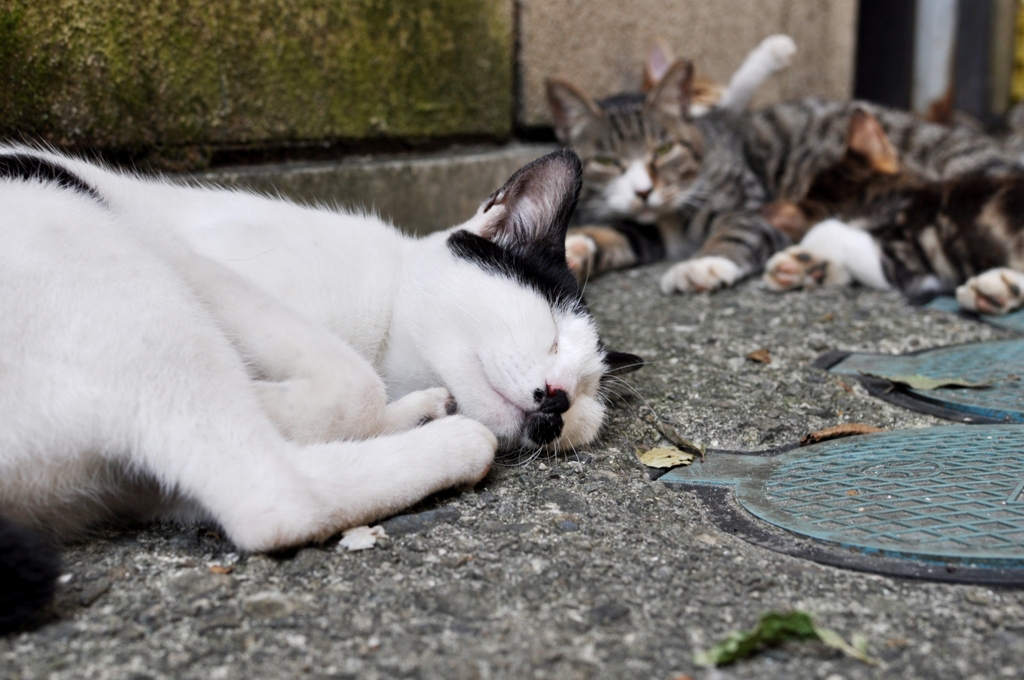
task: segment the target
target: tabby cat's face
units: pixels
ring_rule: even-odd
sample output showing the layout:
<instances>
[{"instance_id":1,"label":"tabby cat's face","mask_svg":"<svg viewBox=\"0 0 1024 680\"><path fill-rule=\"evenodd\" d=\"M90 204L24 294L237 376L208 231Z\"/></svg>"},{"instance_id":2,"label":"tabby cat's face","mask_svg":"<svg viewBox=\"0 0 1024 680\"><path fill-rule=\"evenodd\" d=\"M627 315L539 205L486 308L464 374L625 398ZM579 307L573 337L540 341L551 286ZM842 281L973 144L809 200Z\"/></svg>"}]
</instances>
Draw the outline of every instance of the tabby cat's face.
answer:
<instances>
[{"instance_id":1,"label":"tabby cat's face","mask_svg":"<svg viewBox=\"0 0 1024 680\"><path fill-rule=\"evenodd\" d=\"M586 218L602 221L625 218L642 223L654 223L662 216L676 212L685 204L701 168L704 150L702 136L688 115L692 82L692 68L687 62L678 62L648 95L622 95L595 102L569 84L559 81L549 81L548 94L559 138L574 148L584 162L584 184L579 208Z\"/></svg>"}]
</instances>

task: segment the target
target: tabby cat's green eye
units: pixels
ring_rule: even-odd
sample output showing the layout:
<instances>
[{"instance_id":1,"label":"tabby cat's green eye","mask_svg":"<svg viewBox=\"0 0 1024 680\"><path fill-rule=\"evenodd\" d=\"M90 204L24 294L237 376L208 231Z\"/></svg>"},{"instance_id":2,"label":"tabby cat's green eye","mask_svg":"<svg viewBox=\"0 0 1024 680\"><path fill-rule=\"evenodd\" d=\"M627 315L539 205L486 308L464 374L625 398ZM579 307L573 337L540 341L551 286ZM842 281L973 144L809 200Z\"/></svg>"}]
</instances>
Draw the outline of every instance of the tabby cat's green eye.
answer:
<instances>
[{"instance_id":1,"label":"tabby cat's green eye","mask_svg":"<svg viewBox=\"0 0 1024 680\"><path fill-rule=\"evenodd\" d=\"M617 159L613 157L598 157L593 159L597 164L608 167L616 167L620 164Z\"/></svg>"},{"instance_id":2,"label":"tabby cat's green eye","mask_svg":"<svg viewBox=\"0 0 1024 680\"><path fill-rule=\"evenodd\" d=\"M655 152L656 156L661 157L668 155L675 147L675 143L666 143L657 148Z\"/></svg>"}]
</instances>

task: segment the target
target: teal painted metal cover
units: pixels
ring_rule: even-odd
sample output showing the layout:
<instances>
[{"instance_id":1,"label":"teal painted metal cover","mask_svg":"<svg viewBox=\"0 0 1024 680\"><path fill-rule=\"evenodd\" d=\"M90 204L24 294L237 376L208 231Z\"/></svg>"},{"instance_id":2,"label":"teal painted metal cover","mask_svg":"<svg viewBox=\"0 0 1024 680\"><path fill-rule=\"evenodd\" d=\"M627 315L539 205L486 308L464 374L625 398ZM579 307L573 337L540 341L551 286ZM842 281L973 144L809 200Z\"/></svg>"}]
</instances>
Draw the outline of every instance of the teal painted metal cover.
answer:
<instances>
[{"instance_id":1,"label":"teal painted metal cover","mask_svg":"<svg viewBox=\"0 0 1024 680\"><path fill-rule=\"evenodd\" d=\"M772 456L711 454L705 462L671 470L660 480L694 489L732 486L738 502L746 512L790 533L848 555L912 561L940 569L935 573L999 571L1001 581L1024 583L1024 426L976 425L917 429L858 436L816 444ZM854 567L872 570L869 560Z\"/></svg>"},{"instance_id":2,"label":"teal painted metal cover","mask_svg":"<svg viewBox=\"0 0 1024 680\"><path fill-rule=\"evenodd\" d=\"M1024 308L1005 315L980 315L961 310L955 298L950 296L942 296L934 299L925 305L926 308L971 316L991 325L1015 331L1024 334Z\"/></svg>"},{"instance_id":3,"label":"teal painted metal cover","mask_svg":"<svg viewBox=\"0 0 1024 680\"><path fill-rule=\"evenodd\" d=\"M943 347L902 355L850 354L833 363L818 364L833 373L849 375L863 381L873 394L911 408L922 405L930 405L939 409L917 408L945 417L960 415L954 419L970 422L1024 423L1024 340L1005 340ZM920 376L937 379L957 379L987 386L982 388L942 388L930 390L914 389L882 380L883 386L878 385L880 378L897 376Z\"/></svg>"}]
</instances>

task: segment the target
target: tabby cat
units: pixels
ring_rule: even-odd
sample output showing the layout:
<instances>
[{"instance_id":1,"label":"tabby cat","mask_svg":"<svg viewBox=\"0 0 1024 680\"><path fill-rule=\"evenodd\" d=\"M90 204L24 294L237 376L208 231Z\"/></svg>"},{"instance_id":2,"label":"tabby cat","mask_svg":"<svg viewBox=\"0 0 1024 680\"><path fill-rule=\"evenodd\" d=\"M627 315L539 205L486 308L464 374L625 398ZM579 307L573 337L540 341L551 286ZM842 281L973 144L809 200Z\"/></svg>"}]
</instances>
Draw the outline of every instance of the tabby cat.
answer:
<instances>
[{"instance_id":1,"label":"tabby cat","mask_svg":"<svg viewBox=\"0 0 1024 680\"><path fill-rule=\"evenodd\" d=\"M718 107L699 117L692 116L693 68L688 62L678 60L648 94L620 94L597 102L566 82L550 81L548 95L559 139L574 148L584 160L584 184L576 226L567 241L567 257L579 279L608 270L664 259L682 259L663 276L660 287L664 293L710 290L731 284L761 269L770 256L800 238L767 222L760 208L774 200L798 200L805 196L812 177L844 156L852 114L862 110L874 116L891 141L906 173L933 181L975 173L996 174L1021 168L1017 155L990 138L971 129L926 123L908 113L859 102L835 102L811 98L769 106L753 112L737 112Z\"/></svg>"},{"instance_id":2,"label":"tabby cat","mask_svg":"<svg viewBox=\"0 0 1024 680\"><path fill-rule=\"evenodd\" d=\"M812 227L800 243L775 254L767 263L764 281L775 291L855 282L881 289L895 288L915 297L955 291L961 307L973 311L1002 314L1024 305L1024 174L1012 173L996 176L979 172L944 181L922 180L904 169L893 144L877 119L866 110L855 110L850 118L846 152L840 160L814 174L804 196L797 202L770 204L764 211L770 222L797 232L820 218L838 216L849 222L829 219Z\"/></svg>"}]
</instances>

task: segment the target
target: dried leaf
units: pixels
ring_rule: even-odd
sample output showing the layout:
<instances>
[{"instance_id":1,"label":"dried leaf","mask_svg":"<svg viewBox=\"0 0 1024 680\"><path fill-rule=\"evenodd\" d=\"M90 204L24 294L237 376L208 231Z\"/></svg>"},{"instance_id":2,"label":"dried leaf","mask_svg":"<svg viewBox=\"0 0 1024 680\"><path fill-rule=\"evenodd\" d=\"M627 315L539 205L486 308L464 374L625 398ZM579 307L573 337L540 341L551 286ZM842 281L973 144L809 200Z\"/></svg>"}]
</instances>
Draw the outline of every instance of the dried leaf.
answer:
<instances>
[{"instance_id":1,"label":"dried leaf","mask_svg":"<svg viewBox=\"0 0 1024 680\"><path fill-rule=\"evenodd\" d=\"M894 383L904 385L913 389L924 390L932 390L940 388L971 388L980 389L992 387L990 382L977 383L958 378L934 378L922 375L887 375L874 373L862 372L866 376L884 379Z\"/></svg>"},{"instance_id":2,"label":"dried leaf","mask_svg":"<svg viewBox=\"0 0 1024 680\"><path fill-rule=\"evenodd\" d=\"M229 574L234 571L235 567L234 565L225 566L216 564L213 564L208 567L209 571L214 574L223 575Z\"/></svg>"},{"instance_id":3,"label":"dried leaf","mask_svg":"<svg viewBox=\"0 0 1024 680\"><path fill-rule=\"evenodd\" d=\"M379 525L371 527L365 525L348 529L343 532L343 537L339 543L339 547L343 547L350 551L355 551L368 549L374 546L378 538L383 538L387 536L383 527Z\"/></svg>"},{"instance_id":4,"label":"dried leaf","mask_svg":"<svg viewBox=\"0 0 1024 680\"><path fill-rule=\"evenodd\" d=\"M868 656L866 648L866 639L861 635L855 635L853 638L853 644L848 643L837 633L829 629L819 628L815 627L815 632L819 640L828 646L838 650L847 656L861 661L868 664L875 665L878 661Z\"/></svg>"},{"instance_id":5,"label":"dried leaf","mask_svg":"<svg viewBox=\"0 0 1024 680\"><path fill-rule=\"evenodd\" d=\"M747 359L753 360L753 361L765 364L770 364L772 360L768 348L761 348L755 351L754 351L747 355Z\"/></svg>"},{"instance_id":6,"label":"dried leaf","mask_svg":"<svg viewBox=\"0 0 1024 680\"><path fill-rule=\"evenodd\" d=\"M762 616L757 626L753 630L732 633L722 642L707 650L694 654L694 664L701 666L715 666L728 664L751 655L764 648L778 645L789 640L817 639L851 657L870 664L878 663L866 654L866 640L860 637L856 638L854 645L849 644L833 631L816 627L809 613L797 610L784 613L770 612Z\"/></svg>"},{"instance_id":7,"label":"dried leaf","mask_svg":"<svg viewBox=\"0 0 1024 680\"><path fill-rule=\"evenodd\" d=\"M646 466L656 468L669 468L691 464L697 456L693 453L683 451L678 448L673 446L653 449L643 452L638 451L638 456L641 462Z\"/></svg>"},{"instance_id":8,"label":"dried leaf","mask_svg":"<svg viewBox=\"0 0 1024 680\"><path fill-rule=\"evenodd\" d=\"M662 421L652 413L649 413L640 417L652 425L669 442L683 451L692 453L700 456L702 463L706 458L706 447L701 443L688 440L682 437L674 427Z\"/></svg>"},{"instance_id":9,"label":"dried leaf","mask_svg":"<svg viewBox=\"0 0 1024 680\"><path fill-rule=\"evenodd\" d=\"M880 432L885 431L881 428L861 423L848 423L816 431L805 435L800 441L800 445L804 446L829 440L850 436Z\"/></svg>"}]
</instances>

